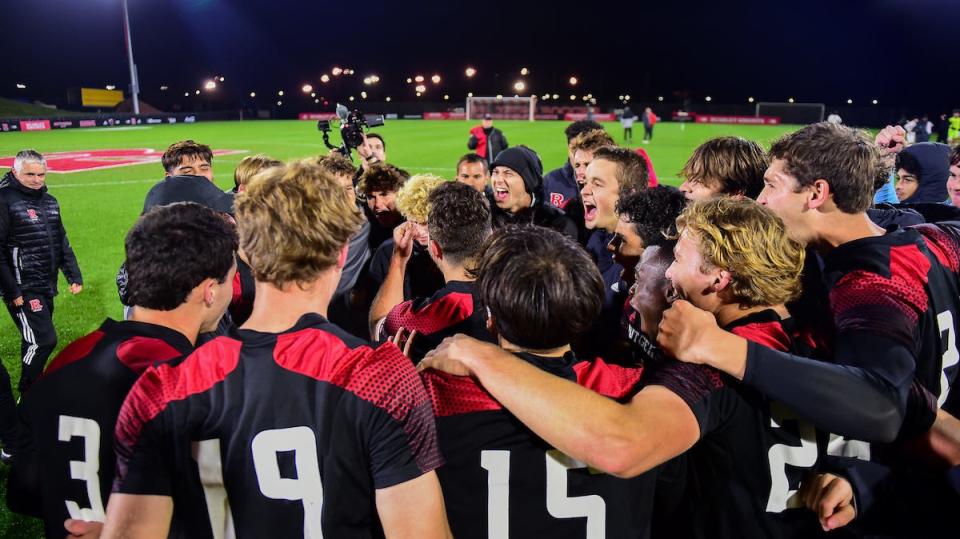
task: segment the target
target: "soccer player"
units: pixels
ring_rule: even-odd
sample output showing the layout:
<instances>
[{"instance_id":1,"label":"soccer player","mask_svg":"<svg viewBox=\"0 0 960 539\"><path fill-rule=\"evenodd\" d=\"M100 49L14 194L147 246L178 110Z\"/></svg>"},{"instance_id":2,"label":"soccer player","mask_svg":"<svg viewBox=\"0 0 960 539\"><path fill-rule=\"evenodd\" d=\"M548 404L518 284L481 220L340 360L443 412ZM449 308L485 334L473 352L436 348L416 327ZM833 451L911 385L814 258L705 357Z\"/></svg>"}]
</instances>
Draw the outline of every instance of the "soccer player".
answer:
<instances>
[{"instance_id":1,"label":"soccer player","mask_svg":"<svg viewBox=\"0 0 960 539\"><path fill-rule=\"evenodd\" d=\"M434 469L440 465L432 407L411 362L391 342L375 349L330 324L324 316L346 256L347 242L363 222L360 211L336 181L313 164L298 162L262 173L236 201L240 246L248 256L258 282L254 311L247 323L232 335L216 338L177 364L152 367L135 384L122 407L116 429L117 474L104 528L104 537L157 537L179 532L204 538L237 529L237 535L256 537L373 537L385 532L388 537L443 537L448 535L442 497Z\"/></svg>"},{"instance_id":2,"label":"soccer player","mask_svg":"<svg viewBox=\"0 0 960 539\"><path fill-rule=\"evenodd\" d=\"M234 176L235 186L232 193L238 193L243 191L248 183L256 174L265 169L275 166L281 166L283 163L264 154L257 154L244 157L238 164L234 172Z\"/></svg>"},{"instance_id":3,"label":"soccer player","mask_svg":"<svg viewBox=\"0 0 960 539\"><path fill-rule=\"evenodd\" d=\"M480 192L489 195L493 192L490 184L489 163L476 153L468 153L460 158L456 167L456 181L469 185Z\"/></svg>"},{"instance_id":4,"label":"soccer player","mask_svg":"<svg viewBox=\"0 0 960 539\"><path fill-rule=\"evenodd\" d=\"M697 147L682 169L680 174L685 179L679 188L689 200L701 200L718 196L744 196L755 199L763 188L763 178L769 162L767 155L763 148L757 143L740 137L726 136L711 139Z\"/></svg>"},{"instance_id":5,"label":"soccer player","mask_svg":"<svg viewBox=\"0 0 960 539\"><path fill-rule=\"evenodd\" d=\"M895 190L900 203L927 203L940 204L949 199L946 188L946 183L949 176L949 167L951 148L945 144L925 142L910 145L896 155L897 180L895 186Z\"/></svg>"},{"instance_id":6,"label":"soccer player","mask_svg":"<svg viewBox=\"0 0 960 539\"><path fill-rule=\"evenodd\" d=\"M483 195L467 185L456 182L445 182L432 189L428 195L429 212L427 217L428 239L427 249L430 257L443 274L445 285L433 295L404 301L402 286L408 258L413 252L414 235L412 229L406 229L399 235L388 275L372 307L370 315L374 340L384 340L405 329L413 340L410 357L416 362L428 351L434 348L444 337L458 333L464 333L486 341L492 339L486 328L486 316L477 300L474 290L472 269L476 265L479 251L491 231L489 203Z\"/></svg>"},{"instance_id":7,"label":"soccer player","mask_svg":"<svg viewBox=\"0 0 960 539\"><path fill-rule=\"evenodd\" d=\"M544 191L548 203L560 209L566 209L571 201L578 198L580 187L574 171L574 148L572 143L575 138L582 133L595 130L603 130L603 126L594 121L580 120L571 123L564 130L567 146L567 158L562 167L553 170L544 175Z\"/></svg>"},{"instance_id":8,"label":"soccer player","mask_svg":"<svg viewBox=\"0 0 960 539\"><path fill-rule=\"evenodd\" d=\"M20 441L8 484L8 499L12 510L42 517L47 537L63 537L65 519L102 522L115 470L113 432L122 402L139 375L151 365L186 356L192 351L199 333L215 329L230 300L237 245L236 230L221 214L197 204L185 203L155 208L139 219L126 237L127 297L136 308L131 319L119 322L108 319L95 331L73 342L60 353L20 402Z\"/></svg>"},{"instance_id":9,"label":"soccer player","mask_svg":"<svg viewBox=\"0 0 960 539\"><path fill-rule=\"evenodd\" d=\"M629 193L618 198L616 205L618 221L612 238L606 247L613 255L614 262L622 267L621 279L629 286L634 283L634 269L646 247L667 243L667 238L675 235L675 221L685 207L686 202L683 193L675 188L667 186L657 186Z\"/></svg>"},{"instance_id":10,"label":"soccer player","mask_svg":"<svg viewBox=\"0 0 960 539\"><path fill-rule=\"evenodd\" d=\"M203 177L212 182L214 175L212 167L213 153L209 146L190 140L185 140L173 144L164 152L161 161L166 176L196 176Z\"/></svg>"},{"instance_id":11,"label":"soccer player","mask_svg":"<svg viewBox=\"0 0 960 539\"><path fill-rule=\"evenodd\" d=\"M357 185L357 193L366 202L363 211L371 226L369 243L371 251L375 251L382 243L392 237L393 229L404 220L396 207L396 194L410 175L401 169L388 164L383 163L370 165L364 169Z\"/></svg>"},{"instance_id":12,"label":"soccer player","mask_svg":"<svg viewBox=\"0 0 960 539\"><path fill-rule=\"evenodd\" d=\"M617 403L538 369L493 347L461 335L448 339L422 362L422 368L436 367L451 373L472 375L500 403L544 440L574 459L621 477L633 477L689 450L688 521L694 537L804 537L820 529L815 515L792 505L802 471L815 467L826 440L800 422L785 408L708 367L670 361L643 374L643 388L626 404ZM722 326L753 341L784 351L791 347L789 331L776 312L799 291L804 249L786 235L783 223L773 213L749 200L721 198L691 204L677 222L680 237L675 249L676 258L665 274L679 294L705 309Z\"/></svg>"},{"instance_id":13,"label":"soccer player","mask_svg":"<svg viewBox=\"0 0 960 539\"><path fill-rule=\"evenodd\" d=\"M936 404L956 417L960 401L949 392L960 368L955 345L955 321L960 315L957 274L960 269L960 237L955 226L922 225L916 228L883 230L872 223L865 213L871 203L875 179L882 177L878 147L861 130L820 122L786 135L773 144L763 192L757 200L779 214L792 237L816 250L823 259L823 280L826 285L834 330L831 362L816 361L762 347L718 328L715 320L686 302L675 302L662 321L659 342L679 360L710 364L786 405L827 432L869 442L891 442L898 438L928 431L936 412L909 398L913 379L938 399ZM887 127L877 137L880 146L886 146L896 129Z\"/></svg>"},{"instance_id":14,"label":"soccer player","mask_svg":"<svg viewBox=\"0 0 960 539\"><path fill-rule=\"evenodd\" d=\"M654 474L646 474L628 481L590 470L586 464L556 449L518 422L514 416L472 380L426 370L423 378L434 402L441 447L447 462L439 471L454 536L467 538L524 537L578 538L587 537L646 537L652 511ZM569 340L589 327L600 308L600 275L578 245L554 231L527 227L507 227L496 232L480 254L475 287L489 314L488 325L505 353L547 378L575 382L587 362L578 362L570 347ZM639 379L639 370L620 370L618 398ZM598 377L590 382L599 385L608 380Z\"/></svg>"},{"instance_id":15,"label":"soccer player","mask_svg":"<svg viewBox=\"0 0 960 539\"><path fill-rule=\"evenodd\" d=\"M955 207L960 208L960 146L956 146L952 151L950 159L949 176L947 182L947 188L951 203Z\"/></svg>"}]
</instances>

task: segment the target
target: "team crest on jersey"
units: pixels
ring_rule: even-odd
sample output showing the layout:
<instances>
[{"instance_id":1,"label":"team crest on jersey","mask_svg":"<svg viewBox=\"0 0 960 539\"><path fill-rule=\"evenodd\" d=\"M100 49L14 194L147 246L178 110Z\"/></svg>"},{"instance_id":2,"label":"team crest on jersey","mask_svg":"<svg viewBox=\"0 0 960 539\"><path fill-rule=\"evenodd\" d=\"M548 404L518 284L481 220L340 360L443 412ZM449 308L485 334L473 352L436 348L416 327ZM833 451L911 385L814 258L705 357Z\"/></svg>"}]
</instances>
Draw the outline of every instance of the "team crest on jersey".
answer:
<instances>
[{"instance_id":1,"label":"team crest on jersey","mask_svg":"<svg viewBox=\"0 0 960 539\"><path fill-rule=\"evenodd\" d=\"M27 208L27 214L30 220L35 221L39 220L38 219L38 215L35 209L31 208Z\"/></svg>"},{"instance_id":2,"label":"team crest on jersey","mask_svg":"<svg viewBox=\"0 0 960 539\"><path fill-rule=\"evenodd\" d=\"M563 206L565 196L561 193L550 193L550 201L551 205L558 208Z\"/></svg>"},{"instance_id":3,"label":"team crest on jersey","mask_svg":"<svg viewBox=\"0 0 960 539\"><path fill-rule=\"evenodd\" d=\"M42 302L38 299L31 299L29 302L30 307L32 312L38 312L42 311L43 305L42 307Z\"/></svg>"}]
</instances>

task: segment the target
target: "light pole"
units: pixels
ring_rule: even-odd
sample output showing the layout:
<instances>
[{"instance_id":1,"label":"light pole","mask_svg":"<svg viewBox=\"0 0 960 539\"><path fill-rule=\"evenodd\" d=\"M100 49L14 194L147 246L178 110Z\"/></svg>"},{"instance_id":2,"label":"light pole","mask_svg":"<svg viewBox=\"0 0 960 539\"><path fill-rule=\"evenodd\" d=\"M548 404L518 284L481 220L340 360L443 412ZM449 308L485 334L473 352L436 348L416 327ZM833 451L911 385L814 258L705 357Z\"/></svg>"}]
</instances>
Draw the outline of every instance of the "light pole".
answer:
<instances>
[{"instance_id":1,"label":"light pole","mask_svg":"<svg viewBox=\"0 0 960 539\"><path fill-rule=\"evenodd\" d=\"M135 116L140 114L139 97L138 99L139 88L136 69L133 58L130 27L127 0L122 0L124 20L124 32L129 66L131 83L131 91L133 102L134 112Z\"/></svg>"}]
</instances>

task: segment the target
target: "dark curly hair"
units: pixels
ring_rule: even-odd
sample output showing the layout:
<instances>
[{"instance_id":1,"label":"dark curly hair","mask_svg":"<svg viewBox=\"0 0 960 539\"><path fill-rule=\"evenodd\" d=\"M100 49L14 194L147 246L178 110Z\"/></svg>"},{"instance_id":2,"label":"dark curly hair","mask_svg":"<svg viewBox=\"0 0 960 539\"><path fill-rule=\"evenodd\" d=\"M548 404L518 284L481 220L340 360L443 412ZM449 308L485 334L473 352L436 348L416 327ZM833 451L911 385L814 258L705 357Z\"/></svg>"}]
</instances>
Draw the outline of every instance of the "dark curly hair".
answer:
<instances>
[{"instance_id":1,"label":"dark curly hair","mask_svg":"<svg viewBox=\"0 0 960 539\"><path fill-rule=\"evenodd\" d=\"M475 287L482 307L486 307L494 318L494 325L498 334L511 343L529 350L548 350L568 344L590 328L600 312L604 295L603 281L597 267L583 249L576 243L554 230L532 225L512 225L497 230L484 246L480 254Z\"/></svg>"},{"instance_id":2,"label":"dark curly hair","mask_svg":"<svg viewBox=\"0 0 960 539\"><path fill-rule=\"evenodd\" d=\"M595 130L603 130L603 126L596 121L588 120L581 120L577 121L574 121L565 128L564 132L566 136L568 144L580 134Z\"/></svg>"},{"instance_id":3,"label":"dark curly hair","mask_svg":"<svg viewBox=\"0 0 960 539\"><path fill-rule=\"evenodd\" d=\"M677 235L676 220L683 210L686 204L684 194L674 187L660 185L628 194L620 197L617 203L616 210L621 217L626 216L642 240L644 246L664 245Z\"/></svg>"},{"instance_id":4,"label":"dark curly hair","mask_svg":"<svg viewBox=\"0 0 960 539\"><path fill-rule=\"evenodd\" d=\"M213 153L211 149L208 145L198 143L192 140L185 140L173 144L167 148L161 159L162 166L166 172L172 174L175 168L182 162L184 158L192 158L199 157L212 165L213 157Z\"/></svg>"},{"instance_id":5,"label":"dark curly hair","mask_svg":"<svg viewBox=\"0 0 960 539\"><path fill-rule=\"evenodd\" d=\"M410 178L410 174L406 171L390 164L382 163L378 163L369 166L363 173L357 187L359 192L364 195L368 196L376 192L385 191L398 191L405 181Z\"/></svg>"},{"instance_id":6,"label":"dark curly hair","mask_svg":"<svg viewBox=\"0 0 960 539\"><path fill-rule=\"evenodd\" d=\"M960 145L953 148L950 158L950 162L951 166L960 166Z\"/></svg>"},{"instance_id":7,"label":"dark curly hair","mask_svg":"<svg viewBox=\"0 0 960 539\"><path fill-rule=\"evenodd\" d=\"M484 242L491 232L491 214L489 203L484 195L468 185L458 182L446 182L433 189L428 196L430 210L427 217L427 222L430 239L438 242L446 258L457 265L476 258L482 247Z\"/></svg>"},{"instance_id":8,"label":"dark curly hair","mask_svg":"<svg viewBox=\"0 0 960 539\"><path fill-rule=\"evenodd\" d=\"M234 226L220 213L195 203L176 203L152 208L139 219L127 235L125 242L127 274L128 278L125 298L129 305L164 311L172 310L184 303L192 290L208 277L223 283L235 261L238 239Z\"/></svg>"}]
</instances>

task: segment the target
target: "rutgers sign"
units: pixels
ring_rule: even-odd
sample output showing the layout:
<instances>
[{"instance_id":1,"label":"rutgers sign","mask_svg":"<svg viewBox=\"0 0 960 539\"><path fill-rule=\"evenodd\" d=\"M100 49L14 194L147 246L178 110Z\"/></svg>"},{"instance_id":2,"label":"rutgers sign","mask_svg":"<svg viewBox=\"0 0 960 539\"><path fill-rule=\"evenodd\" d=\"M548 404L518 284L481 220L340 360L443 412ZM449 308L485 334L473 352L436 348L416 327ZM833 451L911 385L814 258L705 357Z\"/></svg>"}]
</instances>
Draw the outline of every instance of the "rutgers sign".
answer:
<instances>
[{"instance_id":1,"label":"rutgers sign","mask_svg":"<svg viewBox=\"0 0 960 539\"><path fill-rule=\"evenodd\" d=\"M82 151L51 153L44 154L48 167L48 172L55 173L66 173L95 170L159 162L164 152L151 149L104 149ZM228 150L222 149L212 151L215 156L243 153L247 150ZM0 157L0 167L12 167L15 157Z\"/></svg>"}]
</instances>

